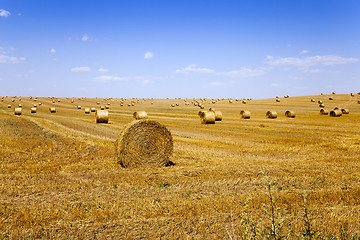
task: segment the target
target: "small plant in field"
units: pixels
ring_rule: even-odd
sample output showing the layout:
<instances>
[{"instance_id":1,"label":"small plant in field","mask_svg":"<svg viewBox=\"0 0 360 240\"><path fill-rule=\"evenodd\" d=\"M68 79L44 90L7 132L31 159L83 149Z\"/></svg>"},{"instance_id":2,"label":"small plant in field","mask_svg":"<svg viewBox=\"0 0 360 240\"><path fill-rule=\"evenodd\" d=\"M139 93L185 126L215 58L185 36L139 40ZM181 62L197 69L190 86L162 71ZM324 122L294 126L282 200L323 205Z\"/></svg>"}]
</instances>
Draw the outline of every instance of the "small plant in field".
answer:
<instances>
[{"instance_id":1,"label":"small plant in field","mask_svg":"<svg viewBox=\"0 0 360 240\"><path fill-rule=\"evenodd\" d=\"M161 188L167 187L171 185L168 183L160 183L159 186Z\"/></svg>"},{"instance_id":2,"label":"small plant in field","mask_svg":"<svg viewBox=\"0 0 360 240\"><path fill-rule=\"evenodd\" d=\"M302 232L302 236L307 240L316 239L319 237L319 234L314 230L312 225L312 221L309 210L307 200L307 195L305 190L302 195L303 205L302 203L303 215L303 222L304 228Z\"/></svg>"},{"instance_id":3,"label":"small plant in field","mask_svg":"<svg viewBox=\"0 0 360 240\"><path fill-rule=\"evenodd\" d=\"M286 220L288 219L281 217L279 210L281 209L276 207L276 202L277 200L274 195L272 187L273 183L269 178L267 175L262 172L260 172L256 175L264 175L266 180L266 194L268 198L269 202L266 206L264 203L265 211L266 214L269 218L270 222L270 226L266 226L266 239L271 239L276 240L283 239L286 237L282 235L282 229Z\"/></svg>"}]
</instances>

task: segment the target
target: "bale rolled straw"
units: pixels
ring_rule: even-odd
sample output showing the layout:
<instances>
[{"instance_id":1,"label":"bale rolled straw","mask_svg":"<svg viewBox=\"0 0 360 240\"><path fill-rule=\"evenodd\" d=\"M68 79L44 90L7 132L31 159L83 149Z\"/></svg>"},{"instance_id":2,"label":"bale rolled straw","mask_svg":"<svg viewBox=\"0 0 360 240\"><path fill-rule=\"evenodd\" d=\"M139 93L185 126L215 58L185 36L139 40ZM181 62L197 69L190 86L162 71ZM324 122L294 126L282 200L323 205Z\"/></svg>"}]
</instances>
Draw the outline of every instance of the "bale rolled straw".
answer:
<instances>
[{"instance_id":1,"label":"bale rolled straw","mask_svg":"<svg viewBox=\"0 0 360 240\"><path fill-rule=\"evenodd\" d=\"M90 108L85 108L84 110L85 114L90 114L91 110L90 112Z\"/></svg>"},{"instance_id":2,"label":"bale rolled straw","mask_svg":"<svg viewBox=\"0 0 360 240\"><path fill-rule=\"evenodd\" d=\"M267 111L266 116L268 118L274 119L277 118L277 112L273 111Z\"/></svg>"},{"instance_id":3,"label":"bale rolled straw","mask_svg":"<svg viewBox=\"0 0 360 240\"><path fill-rule=\"evenodd\" d=\"M311 102L315 102L315 99L311 99Z\"/></svg>"},{"instance_id":4,"label":"bale rolled straw","mask_svg":"<svg viewBox=\"0 0 360 240\"><path fill-rule=\"evenodd\" d=\"M56 108L54 107L50 107L52 108L49 108L50 113L56 113Z\"/></svg>"},{"instance_id":5,"label":"bale rolled straw","mask_svg":"<svg viewBox=\"0 0 360 240\"><path fill-rule=\"evenodd\" d=\"M77 105L77 109L81 109L81 108L80 104L78 107Z\"/></svg>"},{"instance_id":6,"label":"bale rolled straw","mask_svg":"<svg viewBox=\"0 0 360 240\"><path fill-rule=\"evenodd\" d=\"M329 100L333 100L333 97L329 97Z\"/></svg>"},{"instance_id":7,"label":"bale rolled straw","mask_svg":"<svg viewBox=\"0 0 360 240\"><path fill-rule=\"evenodd\" d=\"M93 108L90 108L91 113L92 112L96 112L96 108L95 107L91 107Z\"/></svg>"},{"instance_id":8,"label":"bale rolled straw","mask_svg":"<svg viewBox=\"0 0 360 240\"><path fill-rule=\"evenodd\" d=\"M22 109L19 107L15 108L14 109L14 114L17 115L21 115L22 113Z\"/></svg>"},{"instance_id":9,"label":"bale rolled straw","mask_svg":"<svg viewBox=\"0 0 360 240\"><path fill-rule=\"evenodd\" d=\"M244 110L243 109L240 113L240 114L243 120L244 119L250 119L251 114L250 111Z\"/></svg>"},{"instance_id":10,"label":"bale rolled straw","mask_svg":"<svg viewBox=\"0 0 360 240\"><path fill-rule=\"evenodd\" d=\"M341 108L342 114L349 114L349 110L344 108L342 110Z\"/></svg>"},{"instance_id":11,"label":"bale rolled straw","mask_svg":"<svg viewBox=\"0 0 360 240\"><path fill-rule=\"evenodd\" d=\"M213 110L212 112L214 112L215 116L215 121L222 121L222 112L221 111L217 111Z\"/></svg>"},{"instance_id":12,"label":"bale rolled straw","mask_svg":"<svg viewBox=\"0 0 360 240\"><path fill-rule=\"evenodd\" d=\"M148 117L147 113L144 111L136 111L138 112L134 112L133 115L134 119L138 120L143 119L147 119Z\"/></svg>"},{"instance_id":13,"label":"bale rolled straw","mask_svg":"<svg viewBox=\"0 0 360 240\"><path fill-rule=\"evenodd\" d=\"M124 167L159 167L172 165L170 160L173 150L173 141L172 136L169 130L158 122L153 120L144 119L142 120L136 120L126 125L119 135L115 143L117 156L120 164Z\"/></svg>"},{"instance_id":14,"label":"bale rolled straw","mask_svg":"<svg viewBox=\"0 0 360 240\"><path fill-rule=\"evenodd\" d=\"M320 111L320 114L323 115L328 115L329 113L330 112L326 109L322 108Z\"/></svg>"},{"instance_id":15,"label":"bale rolled straw","mask_svg":"<svg viewBox=\"0 0 360 240\"><path fill-rule=\"evenodd\" d=\"M11 105L8 105L8 108L11 108Z\"/></svg>"},{"instance_id":16,"label":"bale rolled straw","mask_svg":"<svg viewBox=\"0 0 360 240\"><path fill-rule=\"evenodd\" d=\"M330 111L330 116L333 117L338 117L342 116L342 111L338 109L336 110L334 110Z\"/></svg>"},{"instance_id":17,"label":"bale rolled straw","mask_svg":"<svg viewBox=\"0 0 360 240\"><path fill-rule=\"evenodd\" d=\"M205 111L201 112L200 117L202 125L203 124L215 124L215 113L211 111Z\"/></svg>"},{"instance_id":18,"label":"bale rolled straw","mask_svg":"<svg viewBox=\"0 0 360 240\"><path fill-rule=\"evenodd\" d=\"M285 116L291 118L295 118L295 111L293 111L289 110L285 112Z\"/></svg>"},{"instance_id":19,"label":"bale rolled straw","mask_svg":"<svg viewBox=\"0 0 360 240\"><path fill-rule=\"evenodd\" d=\"M37 111L36 107L34 107L30 109L31 111L31 113L36 113Z\"/></svg>"},{"instance_id":20,"label":"bale rolled straw","mask_svg":"<svg viewBox=\"0 0 360 240\"><path fill-rule=\"evenodd\" d=\"M326 106L322 103L318 105L320 106L318 107L324 108Z\"/></svg>"},{"instance_id":21,"label":"bale rolled straw","mask_svg":"<svg viewBox=\"0 0 360 240\"><path fill-rule=\"evenodd\" d=\"M96 123L108 123L108 118L109 118L108 114L109 115L107 110L97 110L96 113L95 119Z\"/></svg>"}]
</instances>

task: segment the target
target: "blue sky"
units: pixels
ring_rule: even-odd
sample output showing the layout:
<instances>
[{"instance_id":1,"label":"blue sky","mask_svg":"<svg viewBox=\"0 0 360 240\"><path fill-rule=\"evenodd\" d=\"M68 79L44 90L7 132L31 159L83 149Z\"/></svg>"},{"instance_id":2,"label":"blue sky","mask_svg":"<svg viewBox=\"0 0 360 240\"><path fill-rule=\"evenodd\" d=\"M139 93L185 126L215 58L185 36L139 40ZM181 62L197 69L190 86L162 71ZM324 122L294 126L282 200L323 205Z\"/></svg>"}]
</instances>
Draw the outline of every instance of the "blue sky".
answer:
<instances>
[{"instance_id":1,"label":"blue sky","mask_svg":"<svg viewBox=\"0 0 360 240\"><path fill-rule=\"evenodd\" d=\"M330 92L347 93L360 91L360 0L249 0L245 1L217 0L165 0L161 1L115 0L98 1L84 0L0 0L0 95L70 97L74 96L101 97L146 97L163 98L167 97L250 98L266 98L278 95L307 95Z\"/></svg>"}]
</instances>

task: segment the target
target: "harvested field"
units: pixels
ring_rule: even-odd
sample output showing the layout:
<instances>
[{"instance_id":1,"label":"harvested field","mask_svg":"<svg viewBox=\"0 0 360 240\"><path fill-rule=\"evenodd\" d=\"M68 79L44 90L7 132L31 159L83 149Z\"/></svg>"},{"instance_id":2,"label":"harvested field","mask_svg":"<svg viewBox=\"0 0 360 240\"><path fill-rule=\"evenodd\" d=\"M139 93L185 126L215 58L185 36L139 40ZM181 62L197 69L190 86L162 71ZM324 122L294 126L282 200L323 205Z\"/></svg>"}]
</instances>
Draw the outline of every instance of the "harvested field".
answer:
<instances>
[{"instance_id":1,"label":"harvested field","mask_svg":"<svg viewBox=\"0 0 360 240\"><path fill-rule=\"evenodd\" d=\"M305 230L304 213L306 208L311 228L322 239L343 236L343 240L355 236L360 237L360 104L360 95L336 94L333 100L329 100L330 94L284 98L278 103L274 99L248 100L246 104L228 99L216 101L216 110L222 112L222 120L212 124L201 124L198 113L200 108L192 104L186 105L182 99L141 99L132 107L132 99L60 98L54 103L47 98L36 98L43 105L37 108L37 114L31 114L30 110L35 101L22 95L22 115L15 117L13 109L7 107L14 97L4 97L4 101L0 103L0 182L0 237L7 239L36 238L77 239L104 238L127 239L232 239L267 238L273 222L277 224L284 221L282 227L276 228L278 234L288 239L301 239ZM174 165L168 167L124 168L118 163L115 142L123 127L132 121L134 111L146 111L152 119L167 127L173 138L174 150L170 160ZM95 113L85 114L74 106L80 105L84 108L109 105L109 124L95 124ZM319 114L319 104L310 103L309 99L321 100L330 110L336 106L349 110L349 114L344 114L340 117ZM270 109L279 113L276 119L266 118L265 113ZM251 111L251 119L241 120L240 110ZM200 101L206 109L214 105L212 98ZM288 118L283 114L290 109L296 112L296 118ZM49 107L56 107L56 114L50 114ZM274 215L265 213L275 206ZM306 206L303 197L306 192Z\"/></svg>"}]
</instances>

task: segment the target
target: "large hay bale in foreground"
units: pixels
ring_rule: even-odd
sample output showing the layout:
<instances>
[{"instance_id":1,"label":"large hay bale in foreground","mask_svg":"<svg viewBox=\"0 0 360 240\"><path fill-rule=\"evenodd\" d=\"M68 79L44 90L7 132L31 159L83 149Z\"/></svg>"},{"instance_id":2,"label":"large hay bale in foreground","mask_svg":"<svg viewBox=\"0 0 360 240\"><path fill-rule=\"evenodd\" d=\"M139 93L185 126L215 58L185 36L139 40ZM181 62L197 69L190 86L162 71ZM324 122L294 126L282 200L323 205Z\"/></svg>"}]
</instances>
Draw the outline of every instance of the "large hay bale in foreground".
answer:
<instances>
[{"instance_id":1,"label":"large hay bale in foreground","mask_svg":"<svg viewBox=\"0 0 360 240\"><path fill-rule=\"evenodd\" d=\"M146 112L144 111L138 111L133 113L133 117L137 120L143 119L147 119L148 117Z\"/></svg>"},{"instance_id":2,"label":"large hay bale in foreground","mask_svg":"<svg viewBox=\"0 0 360 240\"><path fill-rule=\"evenodd\" d=\"M215 113L211 111L205 111L201 112L200 117L202 125L203 124L215 124Z\"/></svg>"},{"instance_id":3,"label":"large hay bale in foreground","mask_svg":"<svg viewBox=\"0 0 360 240\"><path fill-rule=\"evenodd\" d=\"M108 115L108 111L106 110L97 110L95 116L96 114L95 119L96 123L108 123L108 119L109 119Z\"/></svg>"},{"instance_id":4,"label":"large hay bale in foreground","mask_svg":"<svg viewBox=\"0 0 360 240\"><path fill-rule=\"evenodd\" d=\"M320 111L320 114L323 115L328 115L329 113L330 112L326 109L322 108Z\"/></svg>"},{"instance_id":5,"label":"large hay bale in foreground","mask_svg":"<svg viewBox=\"0 0 360 240\"><path fill-rule=\"evenodd\" d=\"M295 118L295 111L293 111L289 110L285 112L285 116L291 118Z\"/></svg>"},{"instance_id":6,"label":"large hay bale in foreground","mask_svg":"<svg viewBox=\"0 0 360 240\"><path fill-rule=\"evenodd\" d=\"M145 120L136 120L126 125L119 135L116 141L116 150L119 162L123 167L160 167L169 165L171 156L173 151L173 140L170 132L167 128L156 121L143 119Z\"/></svg>"},{"instance_id":7,"label":"large hay bale in foreground","mask_svg":"<svg viewBox=\"0 0 360 240\"><path fill-rule=\"evenodd\" d=\"M222 112L220 111L213 111L215 115L215 121L222 121Z\"/></svg>"},{"instance_id":8,"label":"large hay bale in foreground","mask_svg":"<svg viewBox=\"0 0 360 240\"><path fill-rule=\"evenodd\" d=\"M21 115L22 113L22 108L18 107L16 108L14 108L14 114L17 115Z\"/></svg>"},{"instance_id":9,"label":"large hay bale in foreground","mask_svg":"<svg viewBox=\"0 0 360 240\"><path fill-rule=\"evenodd\" d=\"M266 116L268 118L274 119L277 118L277 112L273 111L267 111Z\"/></svg>"},{"instance_id":10,"label":"large hay bale in foreground","mask_svg":"<svg viewBox=\"0 0 360 240\"><path fill-rule=\"evenodd\" d=\"M240 114L243 120L244 119L250 119L251 114L250 111L244 110L243 109L240 113Z\"/></svg>"},{"instance_id":11,"label":"large hay bale in foreground","mask_svg":"<svg viewBox=\"0 0 360 240\"><path fill-rule=\"evenodd\" d=\"M342 111L338 109L336 110L334 110L330 111L330 116L333 117L338 117L342 116Z\"/></svg>"}]
</instances>

